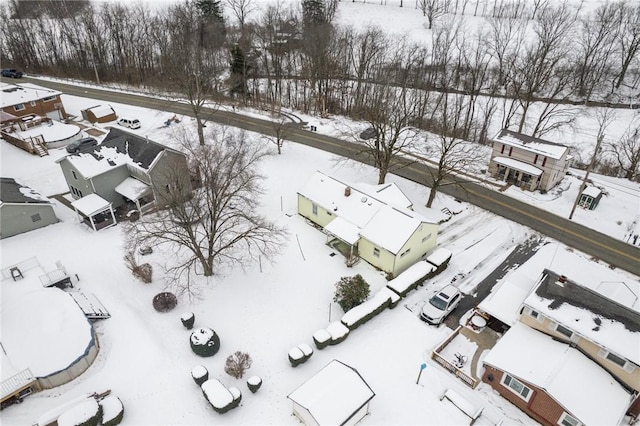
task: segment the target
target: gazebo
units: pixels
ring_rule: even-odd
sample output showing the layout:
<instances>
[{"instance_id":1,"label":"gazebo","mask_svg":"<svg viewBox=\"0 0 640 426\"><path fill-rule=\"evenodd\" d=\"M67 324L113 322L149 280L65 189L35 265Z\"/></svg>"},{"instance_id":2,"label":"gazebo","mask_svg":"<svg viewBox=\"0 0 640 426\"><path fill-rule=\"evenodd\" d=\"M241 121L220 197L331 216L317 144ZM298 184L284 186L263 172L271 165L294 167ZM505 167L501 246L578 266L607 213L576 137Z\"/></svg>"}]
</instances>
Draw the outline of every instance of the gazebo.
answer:
<instances>
[{"instance_id":1,"label":"gazebo","mask_svg":"<svg viewBox=\"0 0 640 426\"><path fill-rule=\"evenodd\" d=\"M293 412L305 425L353 425L359 422L369 411L369 402L376 395L359 373L353 368L337 360L333 360L315 375L296 389L287 397L293 401Z\"/></svg>"},{"instance_id":2,"label":"gazebo","mask_svg":"<svg viewBox=\"0 0 640 426\"><path fill-rule=\"evenodd\" d=\"M80 221L83 221L82 217L83 215L94 230L94 231L116 225L116 219L111 203L103 198L96 194L90 194L72 202L71 204L76 212Z\"/></svg>"}]
</instances>

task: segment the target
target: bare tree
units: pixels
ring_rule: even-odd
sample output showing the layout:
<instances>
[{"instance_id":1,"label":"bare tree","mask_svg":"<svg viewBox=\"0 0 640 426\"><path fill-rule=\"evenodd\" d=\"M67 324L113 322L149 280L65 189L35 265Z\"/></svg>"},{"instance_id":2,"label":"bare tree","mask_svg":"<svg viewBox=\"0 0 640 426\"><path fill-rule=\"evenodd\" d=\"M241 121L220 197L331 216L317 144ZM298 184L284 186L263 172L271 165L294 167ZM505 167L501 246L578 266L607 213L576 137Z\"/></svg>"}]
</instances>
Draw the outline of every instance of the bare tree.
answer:
<instances>
[{"instance_id":1,"label":"bare tree","mask_svg":"<svg viewBox=\"0 0 640 426\"><path fill-rule=\"evenodd\" d=\"M640 51L640 5L632 5L622 2L620 5L620 30L618 34L618 43L620 54L620 71L614 87L619 88L623 82L631 64L636 60Z\"/></svg>"},{"instance_id":2,"label":"bare tree","mask_svg":"<svg viewBox=\"0 0 640 426\"><path fill-rule=\"evenodd\" d=\"M613 142L605 143L604 148L604 152L611 155L626 179L635 180L640 176L640 126L637 122L635 126L630 126L618 142Z\"/></svg>"},{"instance_id":3,"label":"bare tree","mask_svg":"<svg viewBox=\"0 0 640 426\"><path fill-rule=\"evenodd\" d=\"M436 19L445 14L445 6L448 0L418 0L418 7L422 12L424 17L426 17L428 22L428 29L432 29L434 23Z\"/></svg>"},{"instance_id":4,"label":"bare tree","mask_svg":"<svg viewBox=\"0 0 640 426\"><path fill-rule=\"evenodd\" d=\"M441 98L436 109L439 113L438 118L439 128L437 134L429 138L425 146L427 156L435 163L435 172L429 167L431 181L427 183L432 187L426 205L429 209L435 200L438 191L443 185L456 184L455 180L449 179L453 173L469 171L471 167L485 161L484 156L480 145L468 142L460 138L465 119L465 115L468 107L464 96L446 93L442 93Z\"/></svg>"},{"instance_id":5,"label":"bare tree","mask_svg":"<svg viewBox=\"0 0 640 426\"><path fill-rule=\"evenodd\" d=\"M212 135L213 141L206 145L185 143L191 170L197 173L200 185L189 199L178 185L168 185L162 201L168 203L168 207L154 214L146 215L129 225L127 232L136 246L164 247L173 254L174 265L167 265L168 276L179 291L192 294L191 277L195 275L211 276L233 265L243 266L261 259L267 260L277 252L287 232L259 214L262 178L257 169L259 162L267 154L259 145L246 140L243 133L231 133L223 131Z\"/></svg>"},{"instance_id":6,"label":"bare tree","mask_svg":"<svg viewBox=\"0 0 640 426\"><path fill-rule=\"evenodd\" d=\"M245 24L247 19L250 14L257 10L257 7L253 0L226 0L228 5L232 11L238 21L240 28L240 32L244 34Z\"/></svg>"}]
</instances>

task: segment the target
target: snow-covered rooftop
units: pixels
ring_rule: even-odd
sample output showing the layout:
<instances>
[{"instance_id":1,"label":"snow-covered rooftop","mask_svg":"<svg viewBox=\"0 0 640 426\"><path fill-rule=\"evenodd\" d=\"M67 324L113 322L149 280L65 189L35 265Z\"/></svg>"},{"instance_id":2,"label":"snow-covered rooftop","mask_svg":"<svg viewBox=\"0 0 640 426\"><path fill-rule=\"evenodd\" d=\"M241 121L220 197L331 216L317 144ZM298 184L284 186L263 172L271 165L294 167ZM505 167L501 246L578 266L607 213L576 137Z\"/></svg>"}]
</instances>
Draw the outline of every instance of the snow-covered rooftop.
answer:
<instances>
[{"instance_id":1,"label":"snow-covered rooftop","mask_svg":"<svg viewBox=\"0 0 640 426\"><path fill-rule=\"evenodd\" d=\"M494 141L524 149L528 151L555 159L559 159L566 153L568 149L566 146L541 139L514 132L503 128L498 135L494 139Z\"/></svg>"},{"instance_id":2,"label":"snow-covered rooftop","mask_svg":"<svg viewBox=\"0 0 640 426\"><path fill-rule=\"evenodd\" d=\"M40 136L44 139L45 143L51 143L68 139L75 135L79 134L81 130L77 125L61 123L53 120L24 130L16 130L15 135L22 140L26 140L32 137L36 137Z\"/></svg>"},{"instance_id":3,"label":"snow-covered rooftop","mask_svg":"<svg viewBox=\"0 0 640 426\"><path fill-rule=\"evenodd\" d=\"M499 156L493 158L493 161L504 166L522 171L533 176L538 176L542 174L542 170L536 167L524 162L512 158Z\"/></svg>"},{"instance_id":4,"label":"snow-covered rooftop","mask_svg":"<svg viewBox=\"0 0 640 426\"><path fill-rule=\"evenodd\" d=\"M71 203L74 208L86 216L92 216L96 214L109 208L111 203L103 198L96 194L89 194L89 195L74 201Z\"/></svg>"},{"instance_id":5,"label":"snow-covered rooftop","mask_svg":"<svg viewBox=\"0 0 640 426\"><path fill-rule=\"evenodd\" d=\"M400 205L396 206L389 204L377 197L380 192L366 193L363 189L381 189L377 186L348 184L317 171L298 193L319 205L342 220L335 225L331 225L335 220L328 224L327 230L335 228L335 235L340 237L345 236L345 242L353 239L357 229L360 236L366 238L393 253L397 253L421 223L436 223L421 215ZM385 187L382 192L388 200L396 200L406 205L408 200L404 197L399 197L397 192L389 187ZM349 196L345 192L348 187Z\"/></svg>"},{"instance_id":6,"label":"snow-covered rooftop","mask_svg":"<svg viewBox=\"0 0 640 426\"><path fill-rule=\"evenodd\" d=\"M622 356L640 366L640 313L636 307L624 306L634 299L627 293L620 302L609 298L611 294L607 285L608 296L599 291L599 285L591 280L585 281L592 285L586 285L567 279L563 282L559 282L559 275L546 269L534 292L525 299L524 304L559 323L581 336ZM623 282L618 282L617 287L624 287L631 291ZM626 303L620 303L623 299Z\"/></svg>"},{"instance_id":7,"label":"snow-covered rooftop","mask_svg":"<svg viewBox=\"0 0 640 426\"><path fill-rule=\"evenodd\" d=\"M27 203L31 204L34 203L38 204L51 203L49 199L33 189L19 183L15 179L9 178L0 178L0 203Z\"/></svg>"},{"instance_id":8,"label":"snow-covered rooftop","mask_svg":"<svg viewBox=\"0 0 640 426\"><path fill-rule=\"evenodd\" d=\"M342 424L346 421L359 409L376 395L356 370L337 360L333 360L315 375L291 393L288 398L308 410L319 425L337 425Z\"/></svg>"},{"instance_id":9,"label":"snow-covered rooftop","mask_svg":"<svg viewBox=\"0 0 640 426\"><path fill-rule=\"evenodd\" d=\"M367 194L371 194L385 203L391 205L411 209L413 205L411 201L394 182L377 185L372 185L365 183L358 183L354 184L354 187Z\"/></svg>"},{"instance_id":10,"label":"snow-covered rooftop","mask_svg":"<svg viewBox=\"0 0 640 426\"><path fill-rule=\"evenodd\" d=\"M585 195L589 196L593 198L597 198L601 193L602 191L598 188L594 186L589 186L583 190L582 194Z\"/></svg>"},{"instance_id":11,"label":"snow-covered rooftop","mask_svg":"<svg viewBox=\"0 0 640 426\"><path fill-rule=\"evenodd\" d=\"M88 109L94 114L95 118L100 118L105 117L111 114L112 114L116 113L110 105L99 105Z\"/></svg>"},{"instance_id":12,"label":"snow-covered rooftop","mask_svg":"<svg viewBox=\"0 0 640 426\"><path fill-rule=\"evenodd\" d=\"M29 83L14 84L0 83L0 91L2 92L2 96L0 96L0 108L2 108L28 102L35 101L49 97L61 95L61 92Z\"/></svg>"},{"instance_id":13,"label":"snow-covered rooftop","mask_svg":"<svg viewBox=\"0 0 640 426\"><path fill-rule=\"evenodd\" d=\"M606 371L575 348L554 340L549 336L532 329L521 323L517 323L503 336L484 359L484 362L521 380L544 390L583 424L606 425L619 424L631 402L631 395Z\"/></svg>"},{"instance_id":14,"label":"snow-covered rooftop","mask_svg":"<svg viewBox=\"0 0 640 426\"><path fill-rule=\"evenodd\" d=\"M139 180L132 177L127 177L120 184L115 187L115 191L130 200L136 200L151 190L151 187L145 183Z\"/></svg>"}]
</instances>

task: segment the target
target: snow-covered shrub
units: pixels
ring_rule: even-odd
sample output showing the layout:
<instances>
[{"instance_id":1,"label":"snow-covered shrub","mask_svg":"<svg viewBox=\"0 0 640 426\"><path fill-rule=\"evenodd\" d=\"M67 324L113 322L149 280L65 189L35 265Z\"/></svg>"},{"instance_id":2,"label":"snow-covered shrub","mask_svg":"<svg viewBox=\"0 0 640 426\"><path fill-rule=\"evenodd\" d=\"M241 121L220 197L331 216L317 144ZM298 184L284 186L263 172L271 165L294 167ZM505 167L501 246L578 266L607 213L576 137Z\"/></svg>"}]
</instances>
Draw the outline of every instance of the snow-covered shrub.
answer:
<instances>
[{"instance_id":1,"label":"snow-covered shrub","mask_svg":"<svg viewBox=\"0 0 640 426\"><path fill-rule=\"evenodd\" d=\"M316 331L313 335L313 339L316 346L319 350L321 350L328 346L331 340L331 335L328 331L324 329L321 329Z\"/></svg>"},{"instance_id":2,"label":"snow-covered shrub","mask_svg":"<svg viewBox=\"0 0 640 426\"><path fill-rule=\"evenodd\" d=\"M198 365L191 370L191 374L193 379L197 385L201 386L202 384L208 380L208 375L209 375L208 371L205 366L199 365Z\"/></svg>"},{"instance_id":3,"label":"snow-covered shrub","mask_svg":"<svg viewBox=\"0 0 640 426\"><path fill-rule=\"evenodd\" d=\"M251 376L247 381L247 386L252 393L254 393L258 391L262 384L262 379L258 376Z\"/></svg>"},{"instance_id":4,"label":"snow-covered shrub","mask_svg":"<svg viewBox=\"0 0 640 426\"><path fill-rule=\"evenodd\" d=\"M353 308L343 315L341 322L350 330L353 330L360 326L390 306L391 298L387 292L377 292L372 298Z\"/></svg>"},{"instance_id":5,"label":"snow-covered shrub","mask_svg":"<svg viewBox=\"0 0 640 426\"><path fill-rule=\"evenodd\" d=\"M153 301L153 305L156 311L161 312L167 312L172 310L176 307L177 303L177 298L173 293L167 292L161 292L154 297Z\"/></svg>"},{"instance_id":6,"label":"snow-covered shrub","mask_svg":"<svg viewBox=\"0 0 640 426\"><path fill-rule=\"evenodd\" d=\"M426 258L427 261L436 267L432 274L434 276L440 273L446 269L452 256L452 252L444 247L439 247L441 248L436 249L433 253Z\"/></svg>"},{"instance_id":7,"label":"snow-covered shrub","mask_svg":"<svg viewBox=\"0 0 640 426\"><path fill-rule=\"evenodd\" d=\"M435 266L426 261L419 261L406 270L397 277L387 283L387 287L403 297L423 283L435 270Z\"/></svg>"},{"instance_id":8,"label":"snow-covered shrub","mask_svg":"<svg viewBox=\"0 0 640 426\"><path fill-rule=\"evenodd\" d=\"M102 408L94 398L87 398L87 399L67 410L58 417L57 422L57 426L96 426L100 423L102 416Z\"/></svg>"},{"instance_id":9,"label":"snow-covered shrub","mask_svg":"<svg viewBox=\"0 0 640 426\"><path fill-rule=\"evenodd\" d=\"M207 357L215 355L220 348L220 341L218 336L215 331L209 328L200 328L194 331L193 331L190 337L190 345L193 352L200 356Z\"/></svg>"},{"instance_id":10,"label":"snow-covered shrub","mask_svg":"<svg viewBox=\"0 0 640 426\"><path fill-rule=\"evenodd\" d=\"M327 328L327 332L330 334L331 338L329 345L335 345L340 343L346 339L349 333L349 329L345 326L339 321L335 321L330 324Z\"/></svg>"},{"instance_id":11,"label":"snow-covered shrub","mask_svg":"<svg viewBox=\"0 0 640 426\"><path fill-rule=\"evenodd\" d=\"M124 415L124 407L120 399L114 395L110 395L101 400L99 404L102 408L102 426L115 426L121 423Z\"/></svg>"},{"instance_id":12,"label":"snow-covered shrub","mask_svg":"<svg viewBox=\"0 0 640 426\"><path fill-rule=\"evenodd\" d=\"M183 314L182 313L181 320L183 326L189 330L192 329L195 321L195 316L193 312L188 312Z\"/></svg>"},{"instance_id":13,"label":"snow-covered shrub","mask_svg":"<svg viewBox=\"0 0 640 426\"><path fill-rule=\"evenodd\" d=\"M288 354L288 357L291 364L294 367L307 361L313 354L313 349L309 345L305 344L299 344L299 345L291 349Z\"/></svg>"},{"instance_id":14,"label":"snow-covered shrub","mask_svg":"<svg viewBox=\"0 0 640 426\"><path fill-rule=\"evenodd\" d=\"M237 379L242 378L246 370L252 366L252 360L249 354L240 351L236 351L235 353L227 357L224 369L226 373Z\"/></svg>"},{"instance_id":15,"label":"snow-covered shrub","mask_svg":"<svg viewBox=\"0 0 640 426\"><path fill-rule=\"evenodd\" d=\"M132 273L135 277L139 279L145 283L151 283L152 279L152 267L149 263L145 263L141 265L138 264L133 252L128 252L124 257L126 266Z\"/></svg>"},{"instance_id":16,"label":"snow-covered shrub","mask_svg":"<svg viewBox=\"0 0 640 426\"><path fill-rule=\"evenodd\" d=\"M336 290L333 301L340 305L344 312L346 312L355 306L363 302L369 296L370 292L369 285L360 274L358 274L352 277L342 277L338 283L336 283Z\"/></svg>"},{"instance_id":17,"label":"snow-covered shrub","mask_svg":"<svg viewBox=\"0 0 640 426\"><path fill-rule=\"evenodd\" d=\"M238 388L233 388L227 389L222 383L215 379L210 379L202 384L201 388L205 397L215 411L222 414L238 406L241 399L241 394Z\"/></svg>"}]
</instances>

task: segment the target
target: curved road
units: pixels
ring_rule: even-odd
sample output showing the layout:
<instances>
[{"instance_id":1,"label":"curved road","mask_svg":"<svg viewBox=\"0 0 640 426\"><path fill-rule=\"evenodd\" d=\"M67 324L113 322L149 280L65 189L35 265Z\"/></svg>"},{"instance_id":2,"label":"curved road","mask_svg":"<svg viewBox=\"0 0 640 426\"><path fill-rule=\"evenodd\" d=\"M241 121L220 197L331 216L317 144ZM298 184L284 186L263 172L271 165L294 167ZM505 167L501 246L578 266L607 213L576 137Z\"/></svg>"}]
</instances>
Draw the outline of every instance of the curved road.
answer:
<instances>
[{"instance_id":1,"label":"curved road","mask_svg":"<svg viewBox=\"0 0 640 426\"><path fill-rule=\"evenodd\" d=\"M440 191L538 231L576 249L636 275L640 275L640 248L631 245L520 201L461 177L450 177L446 185L441 187ZM194 116L189 104L145 96L77 86L44 80L24 78L24 80L71 95L97 99L102 101L123 103L190 116ZM370 160L359 145L291 126L286 132L286 139L369 164ZM209 120L255 132L273 136L276 130L272 122L225 111L207 110ZM427 164L398 159L401 167L393 170L395 174L424 185L430 186L430 174L427 169L432 167ZM457 184L451 184L455 180Z\"/></svg>"}]
</instances>

